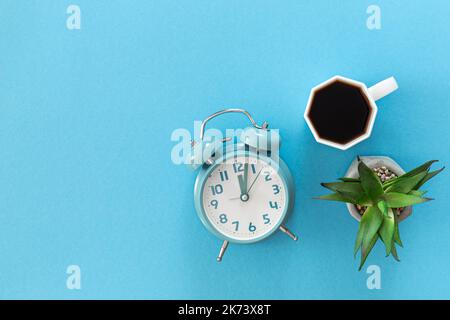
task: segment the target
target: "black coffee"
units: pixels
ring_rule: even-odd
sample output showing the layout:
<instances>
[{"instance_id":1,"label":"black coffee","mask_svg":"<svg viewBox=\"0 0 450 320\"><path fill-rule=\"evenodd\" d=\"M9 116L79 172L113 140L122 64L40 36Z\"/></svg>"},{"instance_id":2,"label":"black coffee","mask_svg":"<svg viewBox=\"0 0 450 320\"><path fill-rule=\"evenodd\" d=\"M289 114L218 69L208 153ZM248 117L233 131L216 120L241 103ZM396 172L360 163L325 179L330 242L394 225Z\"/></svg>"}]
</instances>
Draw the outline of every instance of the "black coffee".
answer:
<instances>
[{"instance_id":1,"label":"black coffee","mask_svg":"<svg viewBox=\"0 0 450 320\"><path fill-rule=\"evenodd\" d=\"M362 135L366 132L371 110L369 103L360 88L338 80L315 92L314 96L308 116L317 132L319 136L323 139L329 140L339 144L345 144L353 140Z\"/></svg>"}]
</instances>

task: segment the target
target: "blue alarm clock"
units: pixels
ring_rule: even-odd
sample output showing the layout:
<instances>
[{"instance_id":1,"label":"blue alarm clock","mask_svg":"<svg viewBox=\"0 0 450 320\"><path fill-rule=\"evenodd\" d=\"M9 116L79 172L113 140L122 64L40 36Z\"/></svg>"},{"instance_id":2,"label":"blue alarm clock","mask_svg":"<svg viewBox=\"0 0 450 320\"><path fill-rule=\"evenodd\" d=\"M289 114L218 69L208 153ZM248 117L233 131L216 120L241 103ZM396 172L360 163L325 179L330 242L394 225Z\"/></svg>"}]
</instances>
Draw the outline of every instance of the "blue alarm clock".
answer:
<instances>
[{"instance_id":1,"label":"blue alarm clock","mask_svg":"<svg viewBox=\"0 0 450 320\"><path fill-rule=\"evenodd\" d=\"M280 145L280 138L277 130L269 130L266 122L259 126L247 111L242 109L227 109L214 113L201 123L199 141L192 141L190 164L195 168L200 168L194 187L194 198L195 206L198 216L206 229L224 241L216 261L221 261L229 243L248 244L263 240L279 230L290 236L293 240L297 240L297 236L292 233L284 224L294 205L294 198L295 190L292 176L287 166L278 156L278 149ZM227 137L219 140L211 141L204 140L205 126L208 121L224 113L241 113L247 116L253 126L243 129L239 137Z\"/></svg>"}]
</instances>

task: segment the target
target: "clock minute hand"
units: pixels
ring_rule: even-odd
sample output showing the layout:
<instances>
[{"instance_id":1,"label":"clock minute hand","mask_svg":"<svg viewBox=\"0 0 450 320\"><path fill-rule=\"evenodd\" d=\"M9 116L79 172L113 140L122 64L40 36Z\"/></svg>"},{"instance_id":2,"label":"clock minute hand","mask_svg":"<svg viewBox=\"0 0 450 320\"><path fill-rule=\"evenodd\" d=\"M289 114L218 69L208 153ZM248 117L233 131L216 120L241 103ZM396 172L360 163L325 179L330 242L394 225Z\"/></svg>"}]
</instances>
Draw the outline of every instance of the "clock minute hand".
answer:
<instances>
[{"instance_id":1,"label":"clock minute hand","mask_svg":"<svg viewBox=\"0 0 450 320\"><path fill-rule=\"evenodd\" d=\"M249 165L250 164L246 163L244 165L244 177L243 181L245 192L246 195L248 192L248 169Z\"/></svg>"},{"instance_id":2,"label":"clock minute hand","mask_svg":"<svg viewBox=\"0 0 450 320\"><path fill-rule=\"evenodd\" d=\"M251 184L248 190L248 194L257 180L259 176L264 168L264 167L260 169L255 178Z\"/></svg>"}]
</instances>

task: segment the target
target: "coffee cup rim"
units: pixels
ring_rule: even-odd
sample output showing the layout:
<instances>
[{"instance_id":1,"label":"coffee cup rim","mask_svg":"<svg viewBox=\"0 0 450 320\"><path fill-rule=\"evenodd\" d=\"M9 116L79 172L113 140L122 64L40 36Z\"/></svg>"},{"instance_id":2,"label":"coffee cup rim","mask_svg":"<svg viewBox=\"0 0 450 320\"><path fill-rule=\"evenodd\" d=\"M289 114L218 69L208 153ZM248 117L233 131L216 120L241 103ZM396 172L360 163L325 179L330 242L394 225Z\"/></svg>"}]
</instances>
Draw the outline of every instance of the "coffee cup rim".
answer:
<instances>
[{"instance_id":1,"label":"coffee cup rim","mask_svg":"<svg viewBox=\"0 0 450 320\"><path fill-rule=\"evenodd\" d=\"M304 118L306 122L316 141L319 143L343 150L346 150L359 143L369 138L371 135L373 128L378 109L365 84L361 82L339 75L336 75L317 85L311 89L307 105L304 114ZM366 97L372 111L369 118L367 122L367 128L365 133L351 141L345 144L341 144L325 139L321 138L315 128L310 119L308 115L316 92L321 89L336 81L339 81L351 84L359 88Z\"/></svg>"}]
</instances>

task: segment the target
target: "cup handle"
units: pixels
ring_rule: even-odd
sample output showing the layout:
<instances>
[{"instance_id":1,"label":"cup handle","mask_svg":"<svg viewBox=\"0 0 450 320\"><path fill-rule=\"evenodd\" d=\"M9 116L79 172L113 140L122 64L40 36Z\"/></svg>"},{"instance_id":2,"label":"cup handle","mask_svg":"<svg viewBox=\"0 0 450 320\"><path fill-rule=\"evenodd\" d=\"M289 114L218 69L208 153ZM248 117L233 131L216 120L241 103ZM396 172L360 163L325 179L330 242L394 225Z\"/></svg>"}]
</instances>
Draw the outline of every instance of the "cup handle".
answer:
<instances>
[{"instance_id":1,"label":"cup handle","mask_svg":"<svg viewBox=\"0 0 450 320\"><path fill-rule=\"evenodd\" d=\"M376 101L384 97L389 94L398 89L398 85L394 77L390 77L368 88L368 91L373 100Z\"/></svg>"}]
</instances>

